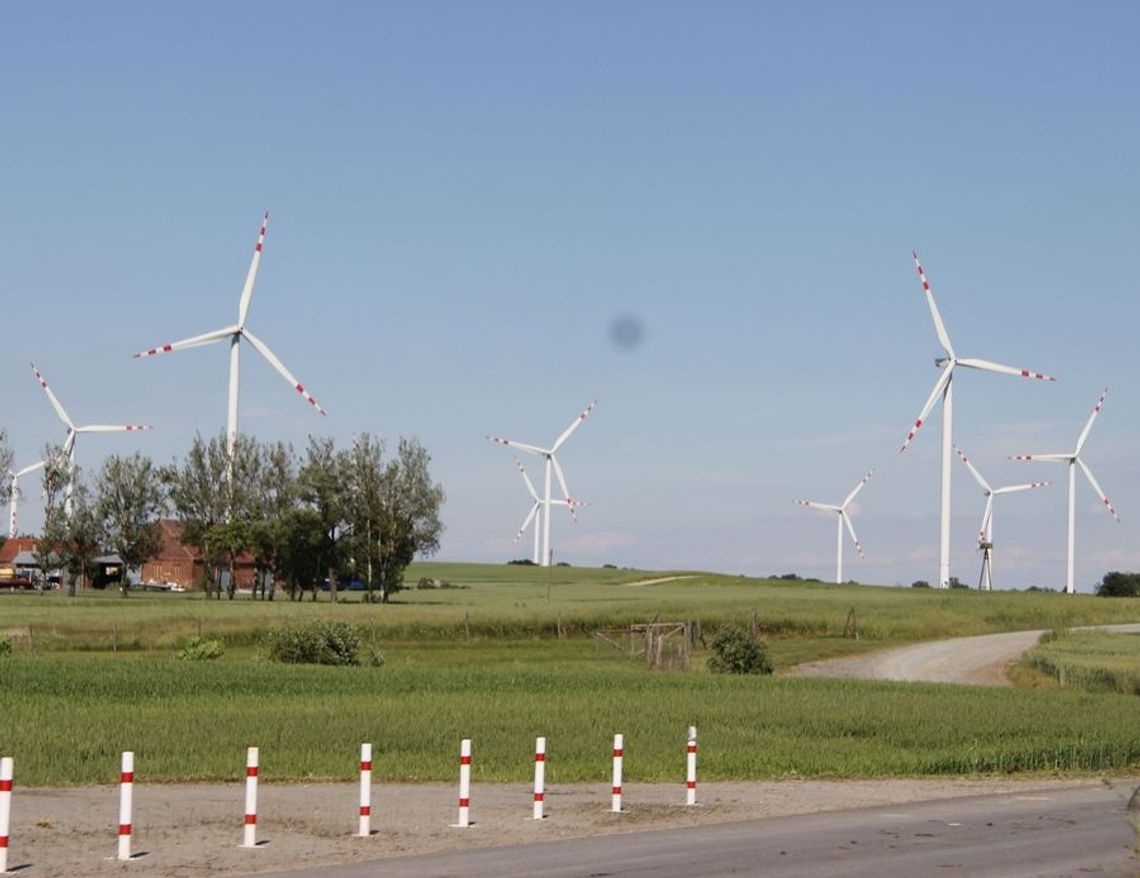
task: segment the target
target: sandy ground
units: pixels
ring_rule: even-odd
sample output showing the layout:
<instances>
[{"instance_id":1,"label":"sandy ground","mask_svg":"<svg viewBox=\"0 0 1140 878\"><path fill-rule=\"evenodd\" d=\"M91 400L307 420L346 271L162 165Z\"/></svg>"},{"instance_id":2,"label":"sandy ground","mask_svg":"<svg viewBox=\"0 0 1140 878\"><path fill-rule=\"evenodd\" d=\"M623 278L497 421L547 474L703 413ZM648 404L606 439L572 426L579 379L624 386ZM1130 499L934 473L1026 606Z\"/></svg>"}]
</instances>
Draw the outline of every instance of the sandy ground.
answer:
<instances>
[{"instance_id":1,"label":"sandy ground","mask_svg":"<svg viewBox=\"0 0 1140 878\"><path fill-rule=\"evenodd\" d=\"M474 784L471 792L471 828L451 828L457 817L457 788L449 784L374 786L372 837L356 838L357 784L264 785L260 790L258 848L242 848L243 785L135 785L133 860L117 862L118 787L14 789L9 869L30 876L120 875L157 876L246 875L264 871L302 868L411 854L721 822L992 793L1025 793L1103 781L1028 780L988 779L961 780L801 781L701 784L696 807L685 807L683 785L626 784L622 814L610 814L609 788L601 784L547 786L547 819L535 822L531 815L531 789L525 784Z\"/></svg>"},{"instance_id":2,"label":"sandy ground","mask_svg":"<svg viewBox=\"0 0 1140 878\"><path fill-rule=\"evenodd\" d=\"M1006 672L1025 652L1036 645L1044 629L959 638L915 644L863 655L805 663L796 667L791 673L798 676L810 676L956 683L961 684L1007 686L1011 685ZM1095 630L1120 633L1140 633L1140 623L1079 628L1074 630Z\"/></svg>"}]
</instances>

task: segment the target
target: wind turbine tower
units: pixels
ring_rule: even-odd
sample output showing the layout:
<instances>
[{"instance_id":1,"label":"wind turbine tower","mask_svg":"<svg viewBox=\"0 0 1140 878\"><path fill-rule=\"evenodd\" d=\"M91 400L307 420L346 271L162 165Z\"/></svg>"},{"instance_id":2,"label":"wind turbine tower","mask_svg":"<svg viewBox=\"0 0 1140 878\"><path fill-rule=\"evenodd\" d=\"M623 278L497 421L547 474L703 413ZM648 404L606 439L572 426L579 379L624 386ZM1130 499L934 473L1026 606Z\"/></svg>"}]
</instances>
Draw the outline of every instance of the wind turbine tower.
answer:
<instances>
[{"instance_id":1,"label":"wind turbine tower","mask_svg":"<svg viewBox=\"0 0 1140 878\"><path fill-rule=\"evenodd\" d=\"M545 488L542 502L542 517L543 537L541 566L549 566L551 561L550 529L551 525L551 507L556 501L551 498L552 476L556 476L563 492L564 500L572 509L578 502L573 499L569 491L564 473L555 455L595 408L597 403L596 399L568 426L549 448L545 448L495 436L485 437L496 443L542 457L545 461Z\"/></svg>"},{"instance_id":2,"label":"wind turbine tower","mask_svg":"<svg viewBox=\"0 0 1140 878\"><path fill-rule=\"evenodd\" d=\"M1068 465L1067 567L1066 592L1070 594L1075 593L1075 506L1076 468L1080 468L1091 486L1106 509L1119 524L1120 519L1111 502L1098 483L1091 470L1080 456L1095 420L1102 409L1108 392L1107 387L1100 397L1078 438L1075 449L1068 453L1031 454L1015 455L1009 459L1021 461L1041 461L1062 462Z\"/></svg>"},{"instance_id":3,"label":"wind turbine tower","mask_svg":"<svg viewBox=\"0 0 1140 878\"><path fill-rule=\"evenodd\" d=\"M958 456L982 489L987 499L978 535L978 543L983 555L982 568L978 589L986 591L992 590L993 514L995 496L1024 491L1047 486L1050 482L1034 482L997 488L992 488L959 447L954 446Z\"/></svg>"},{"instance_id":4,"label":"wind turbine tower","mask_svg":"<svg viewBox=\"0 0 1140 878\"><path fill-rule=\"evenodd\" d=\"M869 470L841 504L831 504L799 499L793 501L803 506L831 511L837 513L837 537L836 548L837 554L836 583L843 583L843 557L844 529L846 528L860 558L863 558L863 551L850 519L848 508L855 498L872 476L875 470Z\"/></svg>"},{"instance_id":5,"label":"wind turbine tower","mask_svg":"<svg viewBox=\"0 0 1140 878\"><path fill-rule=\"evenodd\" d=\"M953 375L957 366L1046 381L1056 381L1052 377L1030 370L1016 368L981 359L958 357L952 345L918 255L915 251L913 257L940 344L946 355L935 359L935 364L941 371L933 389L900 449L904 453L940 397L942 398L942 429L939 588L948 588L950 577L950 545L951 467L953 424Z\"/></svg>"},{"instance_id":6,"label":"wind turbine tower","mask_svg":"<svg viewBox=\"0 0 1140 878\"><path fill-rule=\"evenodd\" d=\"M230 348L230 366L226 433L228 454L232 459L238 431L239 385L239 352L241 339L245 340L321 415L327 414L316 400L276 356L267 345L251 332L246 325L264 243L269 216L267 211L263 219L243 289L239 301L237 323L203 334L136 353L135 358L146 358L160 354L199 346L229 339Z\"/></svg>"}]
</instances>

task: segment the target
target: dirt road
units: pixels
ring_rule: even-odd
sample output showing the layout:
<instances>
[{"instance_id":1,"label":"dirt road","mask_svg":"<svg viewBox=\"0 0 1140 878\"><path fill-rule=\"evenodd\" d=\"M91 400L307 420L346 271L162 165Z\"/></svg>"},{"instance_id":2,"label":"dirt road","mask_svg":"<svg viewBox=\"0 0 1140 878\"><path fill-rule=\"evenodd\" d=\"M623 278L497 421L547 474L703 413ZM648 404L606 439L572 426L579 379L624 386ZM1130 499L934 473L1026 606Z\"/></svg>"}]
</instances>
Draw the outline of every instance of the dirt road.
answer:
<instances>
[{"instance_id":1,"label":"dirt road","mask_svg":"<svg viewBox=\"0 0 1140 878\"><path fill-rule=\"evenodd\" d=\"M1006 675L1007 668L1037 643L1044 630L1036 630L959 638L900 647L866 655L806 663L796 667L794 674L801 676L876 679L902 681L940 682L979 685L1011 685ZM1140 632L1140 624L1127 624L1081 629L1133 633Z\"/></svg>"},{"instance_id":2,"label":"dirt road","mask_svg":"<svg viewBox=\"0 0 1140 878\"><path fill-rule=\"evenodd\" d=\"M355 839L357 787L354 783L326 784L264 785L259 796L258 838L266 842L255 849L242 849L243 784L150 785L136 777L133 850L139 855L128 864L116 862L117 787L21 789L17 778L13 798L9 869L40 877L129 875L136 878L246 875L264 871L307 870L324 865L357 863L382 858L675 828L969 796L1009 793L1030 795L1049 788L1089 786L1089 781L981 779L961 780L802 781L700 784L697 808L684 807L684 784L625 784L624 814L611 814L609 784L547 785L548 819L532 820L530 786L523 784L473 784L471 798L472 827L455 830L457 786L449 784L386 785L378 781L373 789L373 837Z\"/></svg>"}]
</instances>

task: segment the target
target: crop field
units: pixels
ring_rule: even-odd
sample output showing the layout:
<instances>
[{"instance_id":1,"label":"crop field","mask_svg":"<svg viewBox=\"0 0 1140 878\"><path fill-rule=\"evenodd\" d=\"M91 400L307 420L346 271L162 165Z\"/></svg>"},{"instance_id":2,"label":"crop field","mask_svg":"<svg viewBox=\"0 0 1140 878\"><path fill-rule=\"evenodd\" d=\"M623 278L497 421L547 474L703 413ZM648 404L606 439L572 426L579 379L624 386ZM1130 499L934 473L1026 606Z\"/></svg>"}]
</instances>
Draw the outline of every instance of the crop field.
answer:
<instances>
[{"instance_id":1,"label":"crop field","mask_svg":"<svg viewBox=\"0 0 1140 878\"><path fill-rule=\"evenodd\" d=\"M337 605L321 600L208 601L194 594L0 596L0 631L15 647L0 663L0 752L16 757L22 784L107 783L116 777L119 751L135 750L139 779L162 781L239 779L246 745L259 745L266 782L352 778L360 741L373 741L378 781L453 780L460 738L473 738L475 780L521 781L529 777L535 736L548 737L550 783L605 779L613 733L623 732L629 780L677 781L687 726L700 728L702 776L712 780L805 777L855 778L965 774L1133 771L1140 765L1135 696L1058 688L1038 691L775 677L732 677L709 674L699 652L690 671L656 671L593 637L595 629L653 620L698 620L707 631L727 622L757 624L779 669L796 662L924 639L1008 630L1140 620L1140 601L1033 593L981 593L794 583L702 574L422 563L409 571L410 584L427 575L462 587L401 592L390 605L364 604L356 592ZM350 621L385 658L384 666L345 668L279 665L258 658L264 631L285 621L320 617ZM173 655L190 634L223 639L226 655L214 662L178 661ZM842 636L853 620L861 638Z\"/></svg>"},{"instance_id":2,"label":"crop field","mask_svg":"<svg viewBox=\"0 0 1140 878\"><path fill-rule=\"evenodd\" d=\"M1023 659L1029 667L1046 674L1062 686L1086 690L1140 695L1140 634L1110 634L1098 632L1063 632L1046 636L1041 644Z\"/></svg>"}]
</instances>

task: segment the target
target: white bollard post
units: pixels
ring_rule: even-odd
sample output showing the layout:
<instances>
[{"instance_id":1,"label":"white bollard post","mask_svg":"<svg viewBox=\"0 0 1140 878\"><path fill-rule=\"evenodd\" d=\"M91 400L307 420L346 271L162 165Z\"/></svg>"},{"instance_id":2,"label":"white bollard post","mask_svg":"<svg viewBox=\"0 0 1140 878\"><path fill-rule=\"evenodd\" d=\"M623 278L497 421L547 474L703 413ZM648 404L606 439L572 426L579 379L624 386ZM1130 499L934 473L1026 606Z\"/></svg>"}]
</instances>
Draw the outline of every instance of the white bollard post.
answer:
<instances>
[{"instance_id":1,"label":"white bollard post","mask_svg":"<svg viewBox=\"0 0 1140 878\"><path fill-rule=\"evenodd\" d=\"M534 790L533 807L533 819L538 820L544 819L544 789L545 771L546 737L538 737L536 741Z\"/></svg>"},{"instance_id":2,"label":"white bollard post","mask_svg":"<svg viewBox=\"0 0 1140 878\"><path fill-rule=\"evenodd\" d=\"M124 751L121 757L120 807L119 812L118 847L117 859L121 861L130 860L131 854L133 789L134 775L134 753L130 751Z\"/></svg>"},{"instance_id":3,"label":"white bollard post","mask_svg":"<svg viewBox=\"0 0 1140 878\"><path fill-rule=\"evenodd\" d=\"M696 771L697 749L697 731L695 726L690 726L688 731L687 754L686 805L696 805Z\"/></svg>"},{"instance_id":4,"label":"white bollard post","mask_svg":"<svg viewBox=\"0 0 1140 878\"><path fill-rule=\"evenodd\" d=\"M623 758L623 734L615 734L613 745L612 797L611 809L612 813L620 813L622 809L622 780Z\"/></svg>"},{"instance_id":5,"label":"white bollard post","mask_svg":"<svg viewBox=\"0 0 1140 878\"><path fill-rule=\"evenodd\" d=\"M3 757L0 761L0 873L8 873L8 864L7 866L10 826L11 804L13 771L13 759L9 757Z\"/></svg>"},{"instance_id":6,"label":"white bollard post","mask_svg":"<svg viewBox=\"0 0 1140 878\"><path fill-rule=\"evenodd\" d=\"M256 847L257 813L257 791L259 766L259 749L255 747L248 747L247 754L245 800L244 834L243 847L251 848Z\"/></svg>"},{"instance_id":7,"label":"white bollard post","mask_svg":"<svg viewBox=\"0 0 1140 878\"><path fill-rule=\"evenodd\" d=\"M458 807L458 822L454 826L458 828L464 828L470 825L469 813L470 809L470 782L471 760L471 739L463 739L461 743L460 764L460 785Z\"/></svg>"},{"instance_id":8,"label":"white bollard post","mask_svg":"<svg viewBox=\"0 0 1140 878\"><path fill-rule=\"evenodd\" d=\"M359 811L359 824L358 837L370 837L370 824L371 808L370 804L372 761L372 743L362 743L360 759L360 788Z\"/></svg>"}]
</instances>

